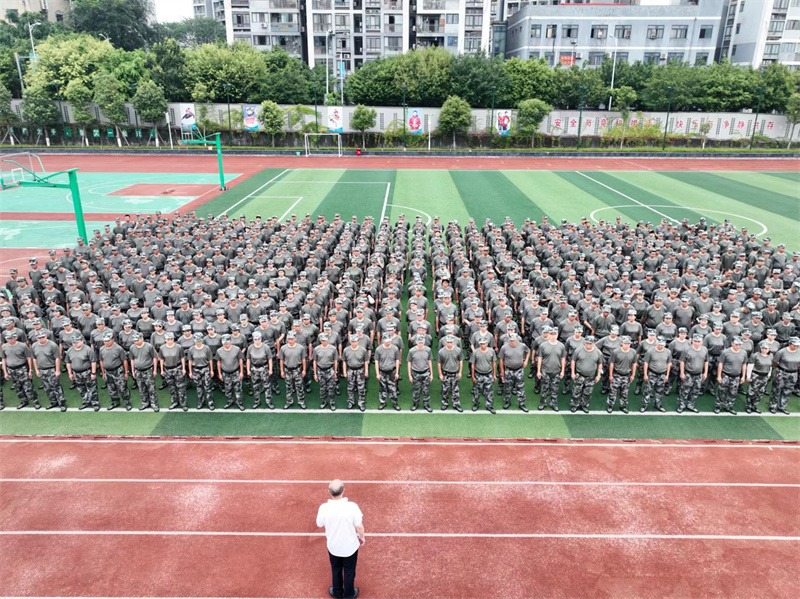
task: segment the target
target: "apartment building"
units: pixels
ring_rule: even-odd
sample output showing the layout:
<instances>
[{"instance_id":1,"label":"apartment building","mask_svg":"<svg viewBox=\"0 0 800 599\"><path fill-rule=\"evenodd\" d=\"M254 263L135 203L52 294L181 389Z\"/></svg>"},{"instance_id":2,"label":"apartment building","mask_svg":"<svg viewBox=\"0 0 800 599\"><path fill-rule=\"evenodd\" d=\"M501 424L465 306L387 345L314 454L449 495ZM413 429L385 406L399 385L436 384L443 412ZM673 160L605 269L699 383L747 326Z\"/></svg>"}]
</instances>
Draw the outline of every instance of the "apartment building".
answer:
<instances>
[{"instance_id":1,"label":"apartment building","mask_svg":"<svg viewBox=\"0 0 800 599\"><path fill-rule=\"evenodd\" d=\"M722 34L727 0L694 0L671 4L649 5L571 3L558 5L533 3L524 3L508 18L505 45L506 57L545 58L549 64L599 66L606 55L615 56L618 61L664 64L671 61L679 61L697 65L705 65L715 60Z\"/></svg>"},{"instance_id":2,"label":"apartment building","mask_svg":"<svg viewBox=\"0 0 800 599\"><path fill-rule=\"evenodd\" d=\"M27 12L37 12L46 16L48 21L55 22L59 22L64 20L69 11L70 4L70 0L0 0L0 19L6 20L6 16L9 11L18 15Z\"/></svg>"},{"instance_id":3,"label":"apartment building","mask_svg":"<svg viewBox=\"0 0 800 599\"><path fill-rule=\"evenodd\" d=\"M730 0L727 7L720 53L736 65L749 65L755 68L775 62L781 62L793 70L800 70L800 0Z\"/></svg>"}]
</instances>

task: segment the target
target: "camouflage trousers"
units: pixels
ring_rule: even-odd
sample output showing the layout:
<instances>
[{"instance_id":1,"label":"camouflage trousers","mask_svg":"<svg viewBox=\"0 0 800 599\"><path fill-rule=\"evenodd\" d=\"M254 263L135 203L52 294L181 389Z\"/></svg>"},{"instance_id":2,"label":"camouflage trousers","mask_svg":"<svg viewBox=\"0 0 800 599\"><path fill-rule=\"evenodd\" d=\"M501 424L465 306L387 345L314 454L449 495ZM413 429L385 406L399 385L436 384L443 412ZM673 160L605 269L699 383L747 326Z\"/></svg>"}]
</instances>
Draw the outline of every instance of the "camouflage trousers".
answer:
<instances>
[{"instance_id":1,"label":"camouflage trousers","mask_svg":"<svg viewBox=\"0 0 800 599\"><path fill-rule=\"evenodd\" d=\"M347 372L348 376L347 380L348 408L352 408L357 402L360 409L365 409L366 387L366 382L364 374L363 367L353 369L348 368Z\"/></svg>"},{"instance_id":2,"label":"camouflage trousers","mask_svg":"<svg viewBox=\"0 0 800 599\"><path fill-rule=\"evenodd\" d=\"M145 409L152 407L154 411L158 411L158 397L155 382L155 378L152 367L145 369L134 369L134 378L141 397L141 409Z\"/></svg>"},{"instance_id":3,"label":"camouflage trousers","mask_svg":"<svg viewBox=\"0 0 800 599\"><path fill-rule=\"evenodd\" d=\"M381 371L379 385L379 400L381 406L385 406L387 402L387 398L390 400L393 406L397 405L398 385L394 370L388 371Z\"/></svg>"},{"instance_id":4,"label":"camouflage trousers","mask_svg":"<svg viewBox=\"0 0 800 599\"><path fill-rule=\"evenodd\" d=\"M165 368L163 377L166 384L167 384L172 404L177 404L182 407L186 406L186 384L185 377L181 366L172 368Z\"/></svg>"},{"instance_id":5,"label":"camouflage trousers","mask_svg":"<svg viewBox=\"0 0 800 599\"><path fill-rule=\"evenodd\" d=\"M573 387L570 402L571 408L577 408L586 407L588 408L595 385L595 376L586 376L576 373L573 383Z\"/></svg>"},{"instance_id":6,"label":"camouflage trousers","mask_svg":"<svg viewBox=\"0 0 800 599\"><path fill-rule=\"evenodd\" d=\"M718 357L709 357L708 362L708 368L707 372L710 373L705 382L705 388L706 392L711 393L714 388L715 383L717 382L716 375L718 363Z\"/></svg>"},{"instance_id":7,"label":"camouflage trousers","mask_svg":"<svg viewBox=\"0 0 800 599\"><path fill-rule=\"evenodd\" d=\"M46 394L52 406L60 406L65 405L65 397L59 376L54 369L40 369L40 378Z\"/></svg>"},{"instance_id":8,"label":"camouflage trousers","mask_svg":"<svg viewBox=\"0 0 800 599\"><path fill-rule=\"evenodd\" d=\"M694 408L697 398L702 394L703 386L703 377L702 373L698 374L693 374L685 373L685 380L681 382L680 389L678 396L678 407L683 408Z\"/></svg>"},{"instance_id":9,"label":"camouflage trousers","mask_svg":"<svg viewBox=\"0 0 800 599\"><path fill-rule=\"evenodd\" d=\"M525 406L526 396L524 383L525 381L525 371L521 368L516 370L510 369L505 369L503 385L504 393L504 406L510 406L512 396L516 396L520 407Z\"/></svg>"},{"instance_id":10,"label":"camouflage trousers","mask_svg":"<svg viewBox=\"0 0 800 599\"><path fill-rule=\"evenodd\" d=\"M758 374L753 372L748 386L747 399L747 407L753 408L758 406L761 399L766 393L766 389L769 382L769 374Z\"/></svg>"},{"instance_id":11,"label":"camouflage trousers","mask_svg":"<svg viewBox=\"0 0 800 599\"><path fill-rule=\"evenodd\" d=\"M284 368L286 391L286 402L285 407L293 406L296 396L298 404L302 407L305 405L305 391L302 373L302 369L298 367L293 369Z\"/></svg>"},{"instance_id":12,"label":"camouflage trousers","mask_svg":"<svg viewBox=\"0 0 800 599\"><path fill-rule=\"evenodd\" d=\"M609 389L609 393L607 397L607 406L612 409L616 403L617 399L619 399L619 404L621 408L626 408L628 403L628 399L631 380L630 374L624 374L615 372L612 379Z\"/></svg>"},{"instance_id":13,"label":"camouflage trousers","mask_svg":"<svg viewBox=\"0 0 800 599\"><path fill-rule=\"evenodd\" d=\"M473 408L479 405L480 396L483 395L485 399L485 407L488 409L493 408L493 390L494 382L492 373L484 374L476 372L475 375L475 382L472 389L472 394Z\"/></svg>"},{"instance_id":14,"label":"camouflage trousers","mask_svg":"<svg viewBox=\"0 0 800 599\"><path fill-rule=\"evenodd\" d=\"M266 407L272 407L272 386L270 381L269 366L265 365L263 366L251 366L251 380L253 389L254 401L254 408L260 406L262 393L263 394Z\"/></svg>"},{"instance_id":15,"label":"camouflage trousers","mask_svg":"<svg viewBox=\"0 0 800 599\"><path fill-rule=\"evenodd\" d=\"M717 389L715 407L722 409L732 409L738 393L741 377L739 376L731 376L724 374L722 376L722 382L718 384Z\"/></svg>"},{"instance_id":16,"label":"camouflage trousers","mask_svg":"<svg viewBox=\"0 0 800 599\"><path fill-rule=\"evenodd\" d=\"M776 368L770 400L770 409L780 408L785 410L787 406L790 394L793 392L798 380L798 372L789 372Z\"/></svg>"},{"instance_id":17,"label":"camouflage trousers","mask_svg":"<svg viewBox=\"0 0 800 599\"><path fill-rule=\"evenodd\" d=\"M227 401L224 407L229 407L235 403L239 408L243 408L242 377L241 379L239 369L231 372L227 372L223 371L223 392L227 400Z\"/></svg>"},{"instance_id":18,"label":"camouflage trousers","mask_svg":"<svg viewBox=\"0 0 800 599\"><path fill-rule=\"evenodd\" d=\"M430 403L430 371L422 372L412 371L412 397L413 405L418 407L421 399L424 407L428 407ZM443 405L446 405L443 398Z\"/></svg>"},{"instance_id":19,"label":"camouflage trousers","mask_svg":"<svg viewBox=\"0 0 800 599\"><path fill-rule=\"evenodd\" d=\"M91 374L91 370L87 370L82 372L73 372L74 380L76 387L82 400L82 406L99 406L99 401L97 383L96 379L92 381Z\"/></svg>"},{"instance_id":20,"label":"camouflage trousers","mask_svg":"<svg viewBox=\"0 0 800 599\"><path fill-rule=\"evenodd\" d=\"M544 371L541 374L540 383L541 387L540 406L548 405L552 408L557 407L558 401L559 388L561 380L560 371L551 373Z\"/></svg>"},{"instance_id":21,"label":"camouflage trousers","mask_svg":"<svg viewBox=\"0 0 800 599\"><path fill-rule=\"evenodd\" d=\"M105 370L105 377L112 406L120 406L120 399L126 406L131 404L131 400L130 390L127 385L124 369L120 367L115 370Z\"/></svg>"},{"instance_id":22,"label":"camouflage trousers","mask_svg":"<svg viewBox=\"0 0 800 599\"><path fill-rule=\"evenodd\" d=\"M328 405L332 408L335 408L335 396L337 383L336 374L333 367L325 368L317 367L317 375L320 391L320 396L322 407Z\"/></svg>"},{"instance_id":23,"label":"camouflage trousers","mask_svg":"<svg viewBox=\"0 0 800 599\"><path fill-rule=\"evenodd\" d=\"M199 409L206 405L210 408L214 405L213 394L213 381L210 373L210 369L207 365L206 367L192 367L192 379L196 388L198 400L197 408Z\"/></svg>"},{"instance_id":24,"label":"camouflage trousers","mask_svg":"<svg viewBox=\"0 0 800 599\"><path fill-rule=\"evenodd\" d=\"M29 371L27 366L23 366L18 368L7 368L10 380L20 400L20 405L26 405L31 402L38 406L38 396L29 377Z\"/></svg>"},{"instance_id":25,"label":"camouflage trousers","mask_svg":"<svg viewBox=\"0 0 800 599\"><path fill-rule=\"evenodd\" d=\"M459 376L457 372L450 373L443 371L442 390L442 406L447 407L451 402L454 407L461 405L460 398ZM415 406L417 402L415 395Z\"/></svg>"},{"instance_id":26,"label":"camouflage trousers","mask_svg":"<svg viewBox=\"0 0 800 599\"><path fill-rule=\"evenodd\" d=\"M610 392L610 388L612 382L609 376L609 368L610 358L605 356L604 356L602 368L601 385L601 390L604 394Z\"/></svg>"},{"instance_id":27,"label":"camouflage trousers","mask_svg":"<svg viewBox=\"0 0 800 599\"><path fill-rule=\"evenodd\" d=\"M648 380L645 384L642 402L642 408L646 410L652 403L657 408L661 407L663 398L668 388L668 383L665 379L665 373L658 374L654 373L648 373Z\"/></svg>"}]
</instances>

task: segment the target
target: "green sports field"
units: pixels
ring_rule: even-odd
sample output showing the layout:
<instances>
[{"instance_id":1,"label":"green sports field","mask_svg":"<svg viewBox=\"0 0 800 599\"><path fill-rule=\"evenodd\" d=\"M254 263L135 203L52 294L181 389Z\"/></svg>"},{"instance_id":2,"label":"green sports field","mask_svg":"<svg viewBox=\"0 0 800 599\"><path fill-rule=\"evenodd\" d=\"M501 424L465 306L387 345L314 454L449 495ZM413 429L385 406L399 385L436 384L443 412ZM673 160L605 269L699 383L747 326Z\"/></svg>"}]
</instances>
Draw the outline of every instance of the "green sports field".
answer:
<instances>
[{"instance_id":1,"label":"green sports field","mask_svg":"<svg viewBox=\"0 0 800 599\"><path fill-rule=\"evenodd\" d=\"M412 220L419 214L426 222L435 216L465 224L471 216L480 224L486 217L500 222L506 215L519 224L526 216L538 220L545 214L552 220L613 219L618 215L629 222L707 218L712 223L727 219L761 237L770 236L775 244L782 242L791 250L800 249L800 172L670 171L424 170L294 169L268 168L197 209L199 214L226 212L232 216L256 217L323 214L330 219L338 212L343 218L387 215L393 221L402 213ZM407 379L400 384L402 412L377 412L377 381L370 380L366 412L302 413L298 409L236 413L206 412L174 413L76 412L14 411L13 391L6 385L7 409L0 414L0 434L251 435L314 435L448 437L594 437L780 439L800 439L800 402L794 397L788 406L793 416L716 416L711 413L713 399L707 396L697 403L702 415L674 414L675 394L665 400L667 415L638 415L639 398L631 397L631 415L605 415L603 398L597 390L589 415L570 415L566 396L561 398L561 413L536 412L536 399L528 401L534 412L524 415L516 407L493 416L484 411L472 414L409 412L411 393ZM432 385L432 405L437 406L441 391L437 380ZM469 383L462 383L462 402L469 406ZM316 387L307 401L310 408L318 407ZM68 394L71 409L80 403L74 391ZM190 406L197 405L193 389L189 390ZM101 403L108 405L107 392L100 391ZM162 407L170 402L162 391ZM530 395L533 381L526 380ZM282 407L283 396L274 399ZM132 393L138 407L138 392Z\"/></svg>"}]
</instances>

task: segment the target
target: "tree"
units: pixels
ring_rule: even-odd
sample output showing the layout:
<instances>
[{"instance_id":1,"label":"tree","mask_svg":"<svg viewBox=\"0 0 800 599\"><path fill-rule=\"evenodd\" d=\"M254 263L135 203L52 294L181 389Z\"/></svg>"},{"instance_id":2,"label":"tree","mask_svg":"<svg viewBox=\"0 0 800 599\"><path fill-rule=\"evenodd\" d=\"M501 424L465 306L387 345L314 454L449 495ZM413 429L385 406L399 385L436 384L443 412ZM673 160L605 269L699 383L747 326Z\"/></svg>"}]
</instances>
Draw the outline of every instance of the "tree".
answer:
<instances>
[{"instance_id":1,"label":"tree","mask_svg":"<svg viewBox=\"0 0 800 599\"><path fill-rule=\"evenodd\" d=\"M144 121L155 124L163 119L168 107L167 101L165 97L163 89L150 80L143 82L139 85L133 98L133 104L135 109Z\"/></svg>"},{"instance_id":2,"label":"tree","mask_svg":"<svg viewBox=\"0 0 800 599\"><path fill-rule=\"evenodd\" d=\"M375 127L377 113L375 109L369 108L360 104L354 110L351 120L351 125L353 129L361 132L362 136L362 148L365 148L365 131Z\"/></svg>"},{"instance_id":3,"label":"tree","mask_svg":"<svg viewBox=\"0 0 800 599\"><path fill-rule=\"evenodd\" d=\"M224 43L226 39L225 25L213 18L200 17L185 19L179 22L167 23L163 24L159 34L164 39L172 39L178 42L182 47L191 47L206 44Z\"/></svg>"},{"instance_id":4,"label":"tree","mask_svg":"<svg viewBox=\"0 0 800 599\"><path fill-rule=\"evenodd\" d=\"M625 131L632 106L636 103L637 97L635 90L627 86L622 86L614 89L611 93L616 110L622 114L623 120L620 138L620 148L623 148Z\"/></svg>"},{"instance_id":5,"label":"tree","mask_svg":"<svg viewBox=\"0 0 800 599\"><path fill-rule=\"evenodd\" d=\"M274 48L270 51L262 53L267 72L261 83L259 94L264 98L280 104L297 104L310 103L313 99L311 88L313 76L311 71L304 62L296 58L290 57L288 53L278 48Z\"/></svg>"},{"instance_id":6,"label":"tree","mask_svg":"<svg viewBox=\"0 0 800 599\"><path fill-rule=\"evenodd\" d=\"M491 106L493 93L491 88L495 88L495 103L498 107L506 105L506 98L511 81L510 77L503 67L503 61L501 57L490 58L483 51L473 55L459 55L454 61L452 71L452 93L462 98L474 107L487 108Z\"/></svg>"},{"instance_id":7,"label":"tree","mask_svg":"<svg viewBox=\"0 0 800 599\"><path fill-rule=\"evenodd\" d=\"M707 141L708 135L712 127L712 124L710 120L706 120L699 125L699 132L701 136L702 144L702 149L705 149Z\"/></svg>"},{"instance_id":8,"label":"tree","mask_svg":"<svg viewBox=\"0 0 800 599\"><path fill-rule=\"evenodd\" d=\"M166 96L169 101L181 101L187 98L187 86L185 70L186 62L186 54L175 39L168 39L161 42L154 44L146 59L146 65L150 72L151 79L165 91Z\"/></svg>"},{"instance_id":9,"label":"tree","mask_svg":"<svg viewBox=\"0 0 800 599\"><path fill-rule=\"evenodd\" d=\"M450 96L444 103L440 112L438 128L443 134L452 133L453 139L453 147L456 148L456 134L467 130L471 123L472 119L472 115L471 108L467 102L458 96Z\"/></svg>"},{"instance_id":10,"label":"tree","mask_svg":"<svg viewBox=\"0 0 800 599\"><path fill-rule=\"evenodd\" d=\"M125 108L124 97L121 83L110 73L106 71L99 71L94 78L94 101L99 107L105 117L115 128L118 146L122 147L119 133L119 125L127 121L127 116Z\"/></svg>"},{"instance_id":11,"label":"tree","mask_svg":"<svg viewBox=\"0 0 800 599\"><path fill-rule=\"evenodd\" d=\"M34 85L26 87L23 96L23 100L22 113L24 121L32 126L42 129L49 146L49 138L47 135L47 125L54 123L58 120L59 111L55 104L51 86Z\"/></svg>"},{"instance_id":12,"label":"tree","mask_svg":"<svg viewBox=\"0 0 800 599\"><path fill-rule=\"evenodd\" d=\"M213 99L218 102L227 101L226 84L230 86L230 98L232 102L259 102L263 99L260 94L261 84L267 76L267 67L262 53L247 43L239 42L230 47L206 44L198 47L187 53L183 81L186 89L193 89L198 82L207 85Z\"/></svg>"},{"instance_id":13,"label":"tree","mask_svg":"<svg viewBox=\"0 0 800 599\"><path fill-rule=\"evenodd\" d=\"M203 129L203 134L206 135L206 129L212 122L210 118L213 108L210 94L206 85L202 83L198 83L194 87L191 94L191 100L195 103L197 122Z\"/></svg>"},{"instance_id":14,"label":"tree","mask_svg":"<svg viewBox=\"0 0 800 599\"><path fill-rule=\"evenodd\" d=\"M128 51L146 47L155 40L155 31L149 24L152 6L150 0L73 0L70 13L70 21L75 31L101 37L106 37L114 46Z\"/></svg>"},{"instance_id":15,"label":"tree","mask_svg":"<svg viewBox=\"0 0 800 599\"><path fill-rule=\"evenodd\" d=\"M798 83L800 83L799 75L797 71L790 71L787 66L776 62L761 68L759 73L760 83L765 88L763 98L762 108L766 113L774 110L780 112L784 110L791 95L798 90Z\"/></svg>"},{"instance_id":16,"label":"tree","mask_svg":"<svg viewBox=\"0 0 800 599\"><path fill-rule=\"evenodd\" d=\"M800 93L794 92L789 98L786 106L785 113L787 120L791 127L787 149L791 147L793 137L796 124L800 123Z\"/></svg>"},{"instance_id":17,"label":"tree","mask_svg":"<svg viewBox=\"0 0 800 599\"><path fill-rule=\"evenodd\" d=\"M517 126L520 131L525 134L531 136L531 147L534 148L535 135L545 117L553 110L552 106L541 100L537 99L530 99L519 102L518 109Z\"/></svg>"},{"instance_id":18,"label":"tree","mask_svg":"<svg viewBox=\"0 0 800 599\"><path fill-rule=\"evenodd\" d=\"M516 57L503 61L502 66L508 78L508 84L505 90L505 97L500 104L507 106L519 106L521 102L534 98L545 98L550 96L553 77L553 70L549 67L544 59L536 59L522 60Z\"/></svg>"},{"instance_id":19,"label":"tree","mask_svg":"<svg viewBox=\"0 0 800 599\"><path fill-rule=\"evenodd\" d=\"M111 55L115 52L125 55L123 51L116 51L108 41L100 40L85 34L73 34L68 36L53 36L39 43L37 50L38 61L27 71L25 78L26 85L50 85L53 81L64 87L73 81L78 81L91 88L94 75L99 71L108 67Z\"/></svg>"},{"instance_id":20,"label":"tree","mask_svg":"<svg viewBox=\"0 0 800 599\"><path fill-rule=\"evenodd\" d=\"M258 121L264 128L265 132L271 136L272 146L275 147L275 135L282 133L286 120L284 113L276 103L271 101L263 101L258 114Z\"/></svg>"},{"instance_id":21,"label":"tree","mask_svg":"<svg viewBox=\"0 0 800 599\"><path fill-rule=\"evenodd\" d=\"M93 97L91 90L80 80L72 80L66 87L64 96L66 101L73 107L72 113L74 122L79 125L83 131L83 137L85 144L89 146L88 137L86 134L86 128L95 120L93 115L91 114L89 105Z\"/></svg>"},{"instance_id":22,"label":"tree","mask_svg":"<svg viewBox=\"0 0 800 599\"><path fill-rule=\"evenodd\" d=\"M388 59L386 65L394 74L392 85L393 96L396 100L395 105L400 104L402 100L402 86L406 85L406 98L408 105L425 106L442 106L453 88L453 68L455 60L454 56L444 48L429 48L421 50L414 50Z\"/></svg>"},{"instance_id":23,"label":"tree","mask_svg":"<svg viewBox=\"0 0 800 599\"><path fill-rule=\"evenodd\" d=\"M0 81L0 124L6 125L10 125L16 122L17 118L11 107L12 95L9 89Z\"/></svg>"}]
</instances>

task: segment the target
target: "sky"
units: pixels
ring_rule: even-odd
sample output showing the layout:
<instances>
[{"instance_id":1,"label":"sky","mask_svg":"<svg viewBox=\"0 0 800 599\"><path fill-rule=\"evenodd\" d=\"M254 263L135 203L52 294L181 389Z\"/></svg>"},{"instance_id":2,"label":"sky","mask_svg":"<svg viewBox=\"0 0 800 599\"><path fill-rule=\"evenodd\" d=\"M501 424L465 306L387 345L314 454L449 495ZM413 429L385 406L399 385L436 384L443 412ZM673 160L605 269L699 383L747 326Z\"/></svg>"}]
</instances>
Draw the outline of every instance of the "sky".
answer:
<instances>
[{"instance_id":1,"label":"sky","mask_svg":"<svg viewBox=\"0 0 800 599\"><path fill-rule=\"evenodd\" d=\"M193 0L154 0L155 18L156 21L162 23L182 21L185 18L191 18L193 11Z\"/></svg>"}]
</instances>

